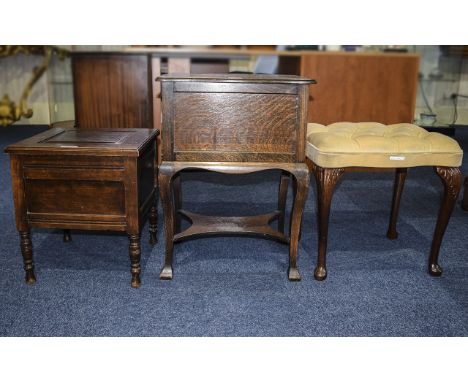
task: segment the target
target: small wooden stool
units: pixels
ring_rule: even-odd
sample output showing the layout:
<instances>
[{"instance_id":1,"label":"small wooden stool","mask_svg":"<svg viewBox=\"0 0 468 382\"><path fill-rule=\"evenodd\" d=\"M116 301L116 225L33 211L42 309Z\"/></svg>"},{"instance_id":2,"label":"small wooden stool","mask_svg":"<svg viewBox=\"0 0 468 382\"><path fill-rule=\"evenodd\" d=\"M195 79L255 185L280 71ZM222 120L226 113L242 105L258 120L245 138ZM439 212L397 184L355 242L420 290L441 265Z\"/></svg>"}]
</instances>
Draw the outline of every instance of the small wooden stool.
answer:
<instances>
[{"instance_id":1,"label":"small wooden stool","mask_svg":"<svg viewBox=\"0 0 468 382\"><path fill-rule=\"evenodd\" d=\"M429 261L429 273L433 276L441 276L442 270L438 263L439 251L442 239L461 187L461 174L459 168L462 160L463 152L457 142L451 138L438 133L430 133L415 125L406 123L390 125L385 125L378 123L357 123L339 122L327 126L308 123L306 151L309 167L315 176L317 184L319 241L318 246L318 259L314 274L315 278L320 281L327 277L326 262L326 253L330 207L334 188L344 173L352 168L361 168L377 170L395 168L395 180L390 221L387 235L389 239L397 239L396 223L401 196L408 167L433 166L434 170L443 182L445 190L433 238Z\"/></svg>"}]
</instances>

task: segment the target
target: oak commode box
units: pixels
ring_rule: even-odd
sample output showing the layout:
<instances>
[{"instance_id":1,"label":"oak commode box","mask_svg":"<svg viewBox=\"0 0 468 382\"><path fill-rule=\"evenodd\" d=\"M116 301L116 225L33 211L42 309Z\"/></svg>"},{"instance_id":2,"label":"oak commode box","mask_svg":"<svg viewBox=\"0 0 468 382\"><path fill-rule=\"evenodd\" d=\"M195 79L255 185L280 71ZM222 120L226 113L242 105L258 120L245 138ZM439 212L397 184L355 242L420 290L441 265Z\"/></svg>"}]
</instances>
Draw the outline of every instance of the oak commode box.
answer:
<instances>
[{"instance_id":1,"label":"oak commode box","mask_svg":"<svg viewBox=\"0 0 468 382\"><path fill-rule=\"evenodd\" d=\"M289 243L289 269L288 276L290 280L300 280L296 264L297 248L303 207L307 196L309 181L308 169L305 163L305 148L308 96L308 87L315 81L298 76L278 75L219 74L215 75L174 75L161 75L162 113L162 161L159 172L160 193L165 215L166 259L160 277L164 279L171 279L173 274L172 265L173 243L199 235L230 234L255 234ZM187 169L206 170L224 173L239 174L274 169L282 170L278 209L266 215L222 217L198 215L182 209L180 172ZM290 174L293 178L294 199L289 235L284 234L285 187ZM193 224L181 232L181 216ZM274 229L270 223L278 219L278 229Z\"/></svg>"},{"instance_id":2,"label":"oak commode box","mask_svg":"<svg viewBox=\"0 0 468 382\"><path fill-rule=\"evenodd\" d=\"M156 169L156 138L159 131L151 129L70 129L54 128L8 147L4 150L10 154L14 202L16 213L16 224L20 235L22 252L27 283L34 283L35 279L30 228L35 227L64 229L64 241L71 240L69 229L116 231L127 232L130 241L129 250L132 276L131 285L137 288L140 284L140 233L149 212L150 224L150 242L156 243L157 216L155 195L156 187L155 179Z\"/></svg>"}]
</instances>

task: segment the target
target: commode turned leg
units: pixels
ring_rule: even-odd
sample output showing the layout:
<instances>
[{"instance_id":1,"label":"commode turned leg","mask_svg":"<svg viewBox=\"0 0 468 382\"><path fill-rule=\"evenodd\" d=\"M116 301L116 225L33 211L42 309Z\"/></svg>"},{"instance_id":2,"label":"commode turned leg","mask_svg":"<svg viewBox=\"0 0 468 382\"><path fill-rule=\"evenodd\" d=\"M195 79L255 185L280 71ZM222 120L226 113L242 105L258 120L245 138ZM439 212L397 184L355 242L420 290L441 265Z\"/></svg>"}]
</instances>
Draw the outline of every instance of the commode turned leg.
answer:
<instances>
[{"instance_id":1,"label":"commode turned leg","mask_svg":"<svg viewBox=\"0 0 468 382\"><path fill-rule=\"evenodd\" d=\"M438 263L439 252L442 240L447 226L461 187L461 173L459 167L434 167L434 170L441 179L444 185L444 194L441 206L440 207L437 221L434 233L429 260L429 273L433 276L441 276L442 270Z\"/></svg>"},{"instance_id":2,"label":"commode turned leg","mask_svg":"<svg viewBox=\"0 0 468 382\"><path fill-rule=\"evenodd\" d=\"M29 231L20 231L20 245L22 254L25 273L25 280L27 284L32 284L36 282L36 278L34 272L34 266L33 257L32 244Z\"/></svg>"},{"instance_id":3,"label":"commode turned leg","mask_svg":"<svg viewBox=\"0 0 468 382\"><path fill-rule=\"evenodd\" d=\"M140 278L141 268L140 264L141 254L140 239L140 235L129 234L129 253L131 265L131 273L132 277L131 281L131 285L134 289L140 287L141 283Z\"/></svg>"},{"instance_id":4,"label":"commode turned leg","mask_svg":"<svg viewBox=\"0 0 468 382\"><path fill-rule=\"evenodd\" d=\"M314 273L315 279L319 281L325 280L327 276L326 265L326 255L330 207L334 188L344 173L344 168L323 168L316 165L314 170L317 186L317 205L319 238L318 243L318 255L317 264Z\"/></svg>"},{"instance_id":5,"label":"commode turned leg","mask_svg":"<svg viewBox=\"0 0 468 382\"><path fill-rule=\"evenodd\" d=\"M407 168L397 168L395 172L395 176L394 187L391 210L390 220L388 229L387 233L387 237L392 240L398 238L398 233L396 227L401 198L407 173Z\"/></svg>"},{"instance_id":6,"label":"commode turned leg","mask_svg":"<svg viewBox=\"0 0 468 382\"><path fill-rule=\"evenodd\" d=\"M148 217L149 223L150 244L154 246L157 242L157 224L158 220L156 219L158 218L157 213L157 197L155 197L151 208L149 214L149 219Z\"/></svg>"}]
</instances>

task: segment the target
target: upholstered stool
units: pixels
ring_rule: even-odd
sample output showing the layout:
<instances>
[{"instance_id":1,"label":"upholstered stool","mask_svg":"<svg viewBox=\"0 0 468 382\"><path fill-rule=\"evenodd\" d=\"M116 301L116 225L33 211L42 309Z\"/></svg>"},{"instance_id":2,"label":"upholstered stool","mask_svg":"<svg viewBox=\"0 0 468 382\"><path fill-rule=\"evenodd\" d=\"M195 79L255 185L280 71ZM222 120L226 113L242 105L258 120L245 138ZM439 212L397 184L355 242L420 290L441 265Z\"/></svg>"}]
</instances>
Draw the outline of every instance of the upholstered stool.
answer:
<instances>
[{"instance_id":1,"label":"upholstered stool","mask_svg":"<svg viewBox=\"0 0 468 382\"><path fill-rule=\"evenodd\" d=\"M397 236L396 224L400 200L408 167L425 166L432 166L443 182L445 190L436 225L429 260L429 273L434 276L441 276L442 270L438 263L438 256L441 242L461 186L461 174L459 168L462 160L463 152L455 140L438 133L431 133L413 124L404 124L385 125L378 123L354 123L342 122L326 126L312 123L308 124L306 152L309 166L316 177L317 187L319 232L318 259L314 274L316 280L323 280L327 277L326 262L326 254L329 214L333 190L342 175L351 168L378 169L395 168L395 180L390 221L387 237L394 240Z\"/></svg>"}]
</instances>

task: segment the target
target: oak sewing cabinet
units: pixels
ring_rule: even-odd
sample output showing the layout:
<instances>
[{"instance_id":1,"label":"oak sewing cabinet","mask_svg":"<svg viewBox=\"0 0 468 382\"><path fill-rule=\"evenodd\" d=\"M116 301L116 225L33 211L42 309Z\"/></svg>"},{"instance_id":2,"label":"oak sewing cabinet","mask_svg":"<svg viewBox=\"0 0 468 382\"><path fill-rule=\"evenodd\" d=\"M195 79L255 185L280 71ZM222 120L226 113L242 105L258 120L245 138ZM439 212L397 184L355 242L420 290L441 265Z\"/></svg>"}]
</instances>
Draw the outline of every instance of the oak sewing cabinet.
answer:
<instances>
[{"instance_id":1,"label":"oak sewing cabinet","mask_svg":"<svg viewBox=\"0 0 468 382\"><path fill-rule=\"evenodd\" d=\"M300 280L296 262L301 219L309 184L309 175L305 160L305 142L309 85L316 82L302 77L290 75L215 74L187 75L169 74L158 78L161 83L162 105L162 162L159 169L159 185L165 220L166 250L165 264L160 274L160 279L173 279L172 260L174 243L201 235L236 234L257 235L278 240L289 244L289 263L288 278L293 281ZM180 172L186 169L212 171L231 174L242 174L273 169L281 170L278 209L265 215L221 217L196 214L182 209ZM293 179L293 203L289 235L284 233L285 203L284 190L291 175ZM192 224L186 229L181 231L181 217L186 219ZM278 229L274 229L270 224L277 219Z\"/></svg>"},{"instance_id":2,"label":"oak sewing cabinet","mask_svg":"<svg viewBox=\"0 0 468 382\"><path fill-rule=\"evenodd\" d=\"M149 215L150 239L153 245L156 241L157 216L156 203L156 159L157 153L156 138L159 132L152 129L105 129L73 129L53 128L44 132L7 147L5 151L10 154L13 191L17 228L20 234L20 243L26 275L26 282L30 284L36 281L34 270L30 229L35 227L64 229L64 241L72 240L69 229L111 231L123 231L129 235L129 251L132 277L131 282L132 287L140 287L140 236L145 217Z\"/></svg>"}]
</instances>

